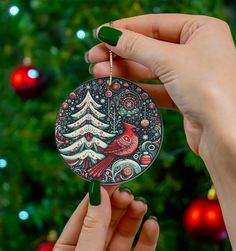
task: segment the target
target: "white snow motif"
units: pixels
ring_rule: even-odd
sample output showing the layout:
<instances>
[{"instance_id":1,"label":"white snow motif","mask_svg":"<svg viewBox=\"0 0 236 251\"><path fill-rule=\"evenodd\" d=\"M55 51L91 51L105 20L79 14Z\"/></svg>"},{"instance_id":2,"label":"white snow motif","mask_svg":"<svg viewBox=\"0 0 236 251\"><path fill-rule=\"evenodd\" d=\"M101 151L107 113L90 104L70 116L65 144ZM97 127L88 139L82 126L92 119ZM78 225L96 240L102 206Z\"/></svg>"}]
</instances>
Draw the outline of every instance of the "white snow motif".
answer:
<instances>
[{"instance_id":1,"label":"white snow motif","mask_svg":"<svg viewBox=\"0 0 236 251\"><path fill-rule=\"evenodd\" d=\"M62 157L66 160L72 160L81 159L83 160L88 157L91 157L96 160L100 160L104 158L104 155L102 154L96 153L95 151L91 150L84 150L83 152L75 154L76 155L71 156L63 155L62 153Z\"/></svg>"},{"instance_id":2,"label":"white snow motif","mask_svg":"<svg viewBox=\"0 0 236 251\"><path fill-rule=\"evenodd\" d=\"M82 127L70 133L66 134L63 135L69 138L74 138L79 136L82 135L89 133L94 134L92 135L97 135L103 138L112 137L116 136L114 135L116 134L111 134L104 131L100 129L95 127L92 125L87 124Z\"/></svg>"},{"instance_id":3,"label":"white snow motif","mask_svg":"<svg viewBox=\"0 0 236 251\"><path fill-rule=\"evenodd\" d=\"M87 114L77 121L71 124L67 125L70 128L74 128L82 124L86 121L91 121L94 126L99 126L105 128L109 127L110 126L100 121L90 114L89 113Z\"/></svg>"},{"instance_id":4,"label":"white snow motif","mask_svg":"<svg viewBox=\"0 0 236 251\"><path fill-rule=\"evenodd\" d=\"M83 137L82 138L78 140L71 145L63 149L61 149L59 150L63 153L68 153L80 147L84 144L89 148L92 148L95 143L97 145L104 149L107 147L107 144L98 138L94 137L89 141L85 139L87 138Z\"/></svg>"},{"instance_id":5,"label":"white snow motif","mask_svg":"<svg viewBox=\"0 0 236 251\"><path fill-rule=\"evenodd\" d=\"M87 111L87 110L91 110L92 113L97 117L105 118L103 117L107 116L103 114L98 111L93 107L91 103L87 104L85 104L83 108L78 112L72 115L73 116L71 117L78 118L84 115Z\"/></svg>"},{"instance_id":6,"label":"white snow motif","mask_svg":"<svg viewBox=\"0 0 236 251\"><path fill-rule=\"evenodd\" d=\"M88 90L86 95L82 102L75 107L81 109L71 116L77 119L76 121L66 126L73 131L62 135L70 139L75 140L72 144L60 150L62 157L70 163L70 165L74 165L78 163L87 167L101 160L105 157L101 152L101 150L107 148L107 143L104 142L105 139L110 138L116 135L104 131L104 129L108 129L109 125L99 120L103 119L107 116L96 109L103 107L95 101Z\"/></svg>"}]
</instances>

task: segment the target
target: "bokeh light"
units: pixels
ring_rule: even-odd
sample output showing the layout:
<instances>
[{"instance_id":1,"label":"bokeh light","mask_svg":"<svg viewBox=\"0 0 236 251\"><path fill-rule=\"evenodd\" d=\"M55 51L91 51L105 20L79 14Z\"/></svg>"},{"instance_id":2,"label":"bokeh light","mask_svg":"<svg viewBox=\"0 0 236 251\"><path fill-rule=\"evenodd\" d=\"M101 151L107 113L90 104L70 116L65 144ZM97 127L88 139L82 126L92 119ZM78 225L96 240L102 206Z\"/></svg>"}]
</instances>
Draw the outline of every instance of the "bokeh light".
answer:
<instances>
[{"instance_id":1,"label":"bokeh light","mask_svg":"<svg viewBox=\"0 0 236 251\"><path fill-rule=\"evenodd\" d=\"M39 76L39 72L38 71L34 69L30 69L27 73L28 77L33 78L37 78Z\"/></svg>"},{"instance_id":2,"label":"bokeh light","mask_svg":"<svg viewBox=\"0 0 236 251\"><path fill-rule=\"evenodd\" d=\"M0 159L0 169L3 169L7 167L7 161L5 159L1 158Z\"/></svg>"},{"instance_id":3,"label":"bokeh light","mask_svg":"<svg viewBox=\"0 0 236 251\"><path fill-rule=\"evenodd\" d=\"M9 14L13 16L16 16L19 12L20 11L18 7L16 6L11 6L9 9Z\"/></svg>"},{"instance_id":4,"label":"bokeh light","mask_svg":"<svg viewBox=\"0 0 236 251\"><path fill-rule=\"evenodd\" d=\"M80 39L84 39L86 36L86 34L84 30L81 29L77 31L76 34L77 38Z\"/></svg>"},{"instance_id":5,"label":"bokeh light","mask_svg":"<svg viewBox=\"0 0 236 251\"><path fill-rule=\"evenodd\" d=\"M23 210L19 212L18 217L20 220L24 221L29 219L29 213L27 211Z\"/></svg>"}]
</instances>

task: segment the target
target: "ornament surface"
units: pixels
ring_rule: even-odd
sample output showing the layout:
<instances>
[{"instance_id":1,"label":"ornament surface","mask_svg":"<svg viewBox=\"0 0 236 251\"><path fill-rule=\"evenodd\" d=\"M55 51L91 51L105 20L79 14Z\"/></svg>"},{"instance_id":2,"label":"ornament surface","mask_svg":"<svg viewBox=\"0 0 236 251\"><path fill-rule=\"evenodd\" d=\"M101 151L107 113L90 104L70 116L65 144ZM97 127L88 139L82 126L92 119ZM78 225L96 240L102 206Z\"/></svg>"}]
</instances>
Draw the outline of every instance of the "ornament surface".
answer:
<instances>
[{"instance_id":1,"label":"ornament surface","mask_svg":"<svg viewBox=\"0 0 236 251\"><path fill-rule=\"evenodd\" d=\"M55 134L57 147L61 155L65 161L74 172L86 180L98 179L105 184L115 184L125 182L138 176L146 170L154 161L157 156L161 146L163 134L163 125L160 112L149 95L141 88L134 83L125 79L113 77L111 86L108 85L109 77L89 80L85 82L67 96L60 109L57 118Z\"/></svg>"}]
</instances>

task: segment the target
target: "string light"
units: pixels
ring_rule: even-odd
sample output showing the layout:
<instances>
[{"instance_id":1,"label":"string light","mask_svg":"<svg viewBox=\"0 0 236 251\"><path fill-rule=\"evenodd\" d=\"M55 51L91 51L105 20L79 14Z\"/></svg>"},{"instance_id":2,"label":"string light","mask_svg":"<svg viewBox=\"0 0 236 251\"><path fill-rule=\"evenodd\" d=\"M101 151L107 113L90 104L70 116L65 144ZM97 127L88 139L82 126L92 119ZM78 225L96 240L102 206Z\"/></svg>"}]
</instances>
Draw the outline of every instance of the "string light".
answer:
<instances>
[{"instance_id":1,"label":"string light","mask_svg":"<svg viewBox=\"0 0 236 251\"><path fill-rule=\"evenodd\" d=\"M16 6L11 6L9 9L9 14L12 16L16 16L19 12L19 8Z\"/></svg>"},{"instance_id":2,"label":"string light","mask_svg":"<svg viewBox=\"0 0 236 251\"><path fill-rule=\"evenodd\" d=\"M80 39L84 39L86 36L86 34L84 30L81 29L77 31L76 34L77 38Z\"/></svg>"},{"instance_id":3,"label":"string light","mask_svg":"<svg viewBox=\"0 0 236 251\"><path fill-rule=\"evenodd\" d=\"M0 169L3 169L7 167L7 161L5 159L1 158L0 159Z\"/></svg>"},{"instance_id":4,"label":"string light","mask_svg":"<svg viewBox=\"0 0 236 251\"><path fill-rule=\"evenodd\" d=\"M28 77L33 78L33 79L39 77L39 72L38 71L34 69L30 69L27 73Z\"/></svg>"},{"instance_id":5,"label":"string light","mask_svg":"<svg viewBox=\"0 0 236 251\"><path fill-rule=\"evenodd\" d=\"M20 220L24 221L29 219L29 213L27 211L23 210L19 212L18 217Z\"/></svg>"}]
</instances>

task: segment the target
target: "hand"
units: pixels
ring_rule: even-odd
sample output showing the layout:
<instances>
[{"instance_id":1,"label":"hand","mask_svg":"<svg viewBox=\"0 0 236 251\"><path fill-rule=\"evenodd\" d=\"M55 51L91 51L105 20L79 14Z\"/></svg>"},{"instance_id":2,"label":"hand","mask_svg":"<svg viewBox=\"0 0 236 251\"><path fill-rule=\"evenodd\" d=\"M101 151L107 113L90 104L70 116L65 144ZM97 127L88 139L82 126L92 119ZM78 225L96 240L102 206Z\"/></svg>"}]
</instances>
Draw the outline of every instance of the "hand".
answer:
<instances>
[{"instance_id":1,"label":"hand","mask_svg":"<svg viewBox=\"0 0 236 251\"><path fill-rule=\"evenodd\" d=\"M79 205L71 217L54 247L53 251L103 251L107 250L116 251L127 251L131 250L135 235L140 227L143 218L147 210L147 206L141 199L135 200L132 194L126 189L122 191L117 189L111 193L110 198L107 191L101 186L101 205L93 205L89 204L89 196L87 195ZM155 251L156 246L159 233L159 227L157 222L153 218L145 221L137 244L134 251ZM96 202L95 204L99 204L99 199L95 198ZM94 195L90 193L90 200Z\"/></svg>"},{"instance_id":2,"label":"hand","mask_svg":"<svg viewBox=\"0 0 236 251\"><path fill-rule=\"evenodd\" d=\"M193 151L201 156L205 163L214 183L222 209L226 225L232 244L236 247L236 221L235 217L236 207L236 132L235 128L236 122L236 76L235 72L236 54L234 43L228 25L221 20L212 17L175 14L151 14L118 20L112 23L113 29L109 27L98 28L96 34L102 43L92 48L87 55L87 62L96 63L92 70L93 74L98 77L109 74L108 49L112 50L117 56L114 62L113 75L135 80L154 79L160 79L163 85L157 85L143 84L142 86L156 101L159 106L177 109L183 114L185 131L189 145Z\"/></svg>"}]
</instances>

